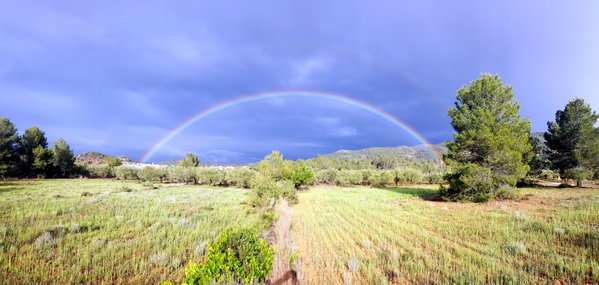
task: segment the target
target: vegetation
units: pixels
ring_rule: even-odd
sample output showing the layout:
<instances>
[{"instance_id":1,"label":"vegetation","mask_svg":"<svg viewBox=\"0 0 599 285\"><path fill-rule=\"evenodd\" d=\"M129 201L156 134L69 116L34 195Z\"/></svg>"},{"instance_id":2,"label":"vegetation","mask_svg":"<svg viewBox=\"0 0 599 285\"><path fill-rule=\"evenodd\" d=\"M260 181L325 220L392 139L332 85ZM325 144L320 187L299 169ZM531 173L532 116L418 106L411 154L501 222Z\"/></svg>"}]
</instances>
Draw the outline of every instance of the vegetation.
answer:
<instances>
[{"instance_id":1,"label":"vegetation","mask_svg":"<svg viewBox=\"0 0 599 285\"><path fill-rule=\"evenodd\" d=\"M523 189L523 196L527 200L494 202L484 204L436 202L426 200L438 193L433 187L372 189L363 187L341 188L328 186L315 188L298 194L301 202L294 207L293 236L300 257L298 266L306 284L347 284L349 279L352 284L543 284L551 283L572 284L595 284L599 282L599 239L599 229L595 226L599 221L599 191L588 189Z\"/></svg>"},{"instance_id":2,"label":"vegetation","mask_svg":"<svg viewBox=\"0 0 599 285\"><path fill-rule=\"evenodd\" d=\"M549 158L553 168L562 174L576 180L579 187L582 186L582 180L592 178L594 173L599 167L599 128L595 128L599 115L594 112L589 105L585 103L583 99L576 99L569 102L563 110L557 110L554 122L548 122L548 132L544 135L550 150Z\"/></svg>"},{"instance_id":3,"label":"vegetation","mask_svg":"<svg viewBox=\"0 0 599 285\"><path fill-rule=\"evenodd\" d=\"M0 273L3 277L0 284L93 284L118 283L157 284L165 280L182 280L184 267L189 260L200 261L205 254L208 244L222 231L234 225L244 228L263 228L262 214L245 205L249 197L248 191L234 188L212 188L171 184L158 185L158 189L147 189L138 183L131 182L99 180L56 180L0 182Z\"/></svg>"},{"instance_id":4,"label":"vegetation","mask_svg":"<svg viewBox=\"0 0 599 285\"><path fill-rule=\"evenodd\" d=\"M484 201L492 197L500 189L514 187L519 180L525 177L530 169L528 163L531 158L532 147L529 140L531 127L529 120L520 118L519 111L520 107L514 97L512 88L503 84L499 76L484 74L468 86L459 90L455 107L449 110L449 115L452 120L452 125L455 130L454 141L448 143L448 152L444 159L449 168L446 178L449 182L449 188L443 188L442 195L449 199L473 200Z\"/></svg>"},{"instance_id":5,"label":"vegetation","mask_svg":"<svg viewBox=\"0 0 599 285\"><path fill-rule=\"evenodd\" d=\"M200 163L198 157L195 155L191 153L187 153L185 158L179 162L178 166L186 168L187 167L198 167Z\"/></svg>"},{"instance_id":6,"label":"vegetation","mask_svg":"<svg viewBox=\"0 0 599 285\"><path fill-rule=\"evenodd\" d=\"M260 239L254 230L247 229L240 229L236 230L227 230L223 231L217 240L209 245L208 253L203 263L198 265L192 261L185 270L185 281L182 283L188 285L199 284L213 284L217 283L238 284L251 284L265 282L272 270L272 264L274 257L274 251L268 246L267 242Z\"/></svg>"},{"instance_id":7,"label":"vegetation","mask_svg":"<svg viewBox=\"0 0 599 285\"><path fill-rule=\"evenodd\" d=\"M0 177L3 178L10 176L15 169L18 160L17 153L18 142L19 138L17 132L17 130L12 122L7 118L0 118Z\"/></svg>"}]
</instances>

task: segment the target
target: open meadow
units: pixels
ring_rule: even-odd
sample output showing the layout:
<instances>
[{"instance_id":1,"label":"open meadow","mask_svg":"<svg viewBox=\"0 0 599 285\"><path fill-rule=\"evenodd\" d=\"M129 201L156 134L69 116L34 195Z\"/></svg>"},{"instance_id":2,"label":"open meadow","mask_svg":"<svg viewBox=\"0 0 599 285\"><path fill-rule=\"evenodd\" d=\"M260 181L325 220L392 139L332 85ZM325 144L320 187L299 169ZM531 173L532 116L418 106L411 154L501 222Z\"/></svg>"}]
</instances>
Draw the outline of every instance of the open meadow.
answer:
<instances>
[{"instance_id":1,"label":"open meadow","mask_svg":"<svg viewBox=\"0 0 599 285\"><path fill-rule=\"evenodd\" d=\"M299 203L294 207L293 234L302 275L306 284L553 284L558 280L566 284L599 284L599 189L523 189L523 201L494 201L486 204L438 202L426 200L437 190L422 188L394 188L382 189L362 188L316 187L299 194Z\"/></svg>"},{"instance_id":2,"label":"open meadow","mask_svg":"<svg viewBox=\"0 0 599 285\"><path fill-rule=\"evenodd\" d=\"M233 226L253 227L261 223L260 213L243 204L249 191L231 188L214 188L202 186L186 186L178 184L160 184L158 190L141 184L106 180L43 180L28 181L0 182L0 277L0 284L158 284L164 280L180 280L183 276L183 269L190 259L199 260L205 253L207 243L225 228Z\"/></svg>"}]
</instances>

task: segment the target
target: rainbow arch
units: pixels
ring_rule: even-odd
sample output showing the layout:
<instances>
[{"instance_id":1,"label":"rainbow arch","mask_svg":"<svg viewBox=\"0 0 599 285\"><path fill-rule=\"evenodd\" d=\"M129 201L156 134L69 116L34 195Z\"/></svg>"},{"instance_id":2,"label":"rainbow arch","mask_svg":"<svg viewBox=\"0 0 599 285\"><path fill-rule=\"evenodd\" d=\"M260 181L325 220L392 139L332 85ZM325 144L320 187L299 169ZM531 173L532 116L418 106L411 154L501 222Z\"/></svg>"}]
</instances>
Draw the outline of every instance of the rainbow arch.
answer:
<instances>
[{"instance_id":1,"label":"rainbow arch","mask_svg":"<svg viewBox=\"0 0 599 285\"><path fill-rule=\"evenodd\" d=\"M207 109L198 112L170 131L149 149L143 156L142 161L145 163L161 148L173 138L193 124L202 119L213 114L233 106L260 100L276 98L295 97L320 98L332 100L356 107L369 112L382 118L403 130L420 143L427 146L438 160L442 157L428 140L412 127L388 113L376 107L364 102L345 96L332 93L312 91L290 90L284 91L278 91L249 95L236 98L213 106Z\"/></svg>"}]
</instances>

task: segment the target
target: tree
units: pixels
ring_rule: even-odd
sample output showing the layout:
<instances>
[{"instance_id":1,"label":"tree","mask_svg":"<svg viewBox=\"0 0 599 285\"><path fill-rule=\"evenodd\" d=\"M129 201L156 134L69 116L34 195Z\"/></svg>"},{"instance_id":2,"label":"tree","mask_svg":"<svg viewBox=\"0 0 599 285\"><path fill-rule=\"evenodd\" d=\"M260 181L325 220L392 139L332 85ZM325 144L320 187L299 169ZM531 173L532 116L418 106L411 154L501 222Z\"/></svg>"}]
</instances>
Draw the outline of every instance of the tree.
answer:
<instances>
[{"instance_id":1,"label":"tree","mask_svg":"<svg viewBox=\"0 0 599 285\"><path fill-rule=\"evenodd\" d=\"M122 160L119 158L111 156L105 156L102 160L102 162L112 168L117 167L122 165Z\"/></svg>"},{"instance_id":2,"label":"tree","mask_svg":"<svg viewBox=\"0 0 599 285\"><path fill-rule=\"evenodd\" d=\"M291 175L291 179L296 189L298 189L303 185L309 184L313 182L314 180L314 173L312 169L303 162L302 162L297 161L294 165Z\"/></svg>"},{"instance_id":3,"label":"tree","mask_svg":"<svg viewBox=\"0 0 599 285\"><path fill-rule=\"evenodd\" d=\"M565 106L564 110L557 110L554 122L548 122L548 130L545 136L550 152L549 158L555 169L559 170L561 174L565 174L566 170L577 168L584 168L591 169L599 166L599 131L594 127L599 117L583 99L578 98L571 101Z\"/></svg>"},{"instance_id":4,"label":"tree","mask_svg":"<svg viewBox=\"0 0 599 285\"><path fill-rule=\"evenodd\" d=\"M453 142L448 143L448 153L444 156L444 160L448 167L446 178L450 183L449 188L442 188L442 194L447 198L483 201L492 197L498 190L515 186L518 180L524 178L530 169L528 163L531 157L532 149L529 138L531 127L529 120L521 118L519 114L520 107L515 98L511 87L504 85L500 77L487 74L483 74L469 86L464 87L458 91L455 107L449 110L449 115L452 120L452 126L456 132Z\"/></svg>"},{"instance_id":5,"label":"tree","mask_svg":"<svg viewBox=\"0 0 599 285\"><path fill-rule=\"evenodd\" d=\"M266 156L260 163L258 168L260 173L266 177L270 178L276 181L280 181L282 180L289 179L291 174L291 165L290 161L285 161L282 154L278 151L273 151L270 155Z\"/></svg>"},{"instance_id":6,"label":"tree","mask_svg":"<svg viewBox=\"0 0 599 285\"><path fill-rule=\"evenodd\" d=\"M198 156L197 156L192 153L187 153L185 158L179 162L179 166L182 167L198 167L200 162L199 161Z\"/></svg>"},{"instance_id":7,"label":"tree","mask_svg":"<svg viewBox=\"0 0 599 285\"><path fill-rule=\"evenodd\" d=\"M70 147L64 139L60 138L52 147L53 157L52 164L55 169L55 174L60 177L69 177L73 173L74 163L75 159L74 158L73 153Z\"/></svg>"},{"instance_id":8,"label":"tree","mask_svg":"<svg viewBox=\"0 0 599 285\"><path fill-rule=\"evenodd\" d=\"M36 177L45 178L50 172L50 167L52 164L52 152L46 148L39 144L33 151L33 162L31 166L32 171Z\"/></svg>"},{"instance_id":9,"label":"tree","mask_svg":"<svg viewBox=\"0 0 599 285\"><path fill-rule=\"evenodd\" d=\"M28 177L37 176L44 176L47 172L47 166L49 165L51 157L46 153L48 145L47 140L44 132L35 125L24 132L19 141L20 163L20 175ZM37 167L32 166L37 158ZM33 152L37 150L37 153Z\"/></svg>"},{"instance_id":10,"label":"tree","mask_svg":"<svg viewBox=\"0 0 599 285\"><path fill-rule=\"evenodd\" d=\"M16 165L18 159L18 155L17 151L19 136L18 138L17 130L12 122L7 118L0 118L0 177L4 178L8 176L14 169Z\"/></svg>"}]
</instances>

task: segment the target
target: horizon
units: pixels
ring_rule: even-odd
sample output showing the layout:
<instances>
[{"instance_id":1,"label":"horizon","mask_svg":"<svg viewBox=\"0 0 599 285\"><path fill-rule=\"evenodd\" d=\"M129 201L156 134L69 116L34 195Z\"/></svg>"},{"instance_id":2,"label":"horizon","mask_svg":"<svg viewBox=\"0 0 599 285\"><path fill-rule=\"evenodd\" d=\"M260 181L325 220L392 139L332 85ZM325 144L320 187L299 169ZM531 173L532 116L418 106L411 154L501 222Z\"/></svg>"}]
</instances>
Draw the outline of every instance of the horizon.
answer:
<instances>
[{"instance_id":1,"label":"horizon","mask_svg":"<svg viewBox=\"0 0 599 285\"><path fill-rule=\"evenodd\" d=\"M402 128L381 116L354 105L319 97L301 98L290 97L270 98L235 105L213 112L181 130L157 149L150 162L180 159L188 152L196 153L202 162L232 164L258 161L273 150L279 150L289 159L308 158L341 150L419 145L418 135L427 142L438 144L452 139L453 131L446 111L453 105L457 91L484 73L499 74L505 84L511 85L521 106L520 115L530 118L533 132L546 132L546 122L554 120L555 112L576 97L584 99L595 110L599 110L599 95L594 84L599 74L599 35L598 2L586 1L548 6L542 1L498 3L370 2L344 3L343 10L334 4L311 1L293 4L270 1L261 3L233 2L221 3L195 2L137 5L133 2L114 4L84 4L66 1L59 4L6 2L0 1L0 105L0 117L9 117L21 132L35 124L45 131L50 143L62 136L78 154L93 151L140 161L167 136L192 117L238 98L290 89L316 93L337 94L375 108L406 126Z\"/></svg>"}]
</instances>

